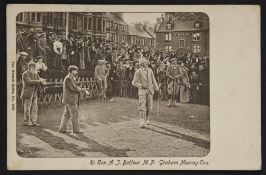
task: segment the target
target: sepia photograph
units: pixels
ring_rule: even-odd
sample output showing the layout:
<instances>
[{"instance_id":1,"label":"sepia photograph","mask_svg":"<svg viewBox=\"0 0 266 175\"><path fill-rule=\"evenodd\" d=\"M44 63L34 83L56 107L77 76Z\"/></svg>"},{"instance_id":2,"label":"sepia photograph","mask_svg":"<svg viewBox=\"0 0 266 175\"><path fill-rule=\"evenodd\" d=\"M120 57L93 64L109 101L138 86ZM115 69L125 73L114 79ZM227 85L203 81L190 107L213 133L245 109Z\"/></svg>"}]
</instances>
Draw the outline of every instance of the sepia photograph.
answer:
<instances>
[{"instance_id":1,"label":"sepia photograph","mask_svg":"<svg viewBox=\"0 0 266 175\"><path fill-rule=\"evenodd\" d=\"M260 7L255 5L124 5L60 4L8 4L7 9L7 161L7 170L257 170L261 168L261 148L260 59Z\"/></svg>"},{"instance_id":2,"label":"sepia photograph","mask_svg":"<svg viewBox=\"0 0 266 175\"><path fill-rule=\"evenodd\" d=\"M51 157L178 157L199 157L206 156L210 150L210 122L209 87L209 19L207 14L196 12L136 13L96 12L33 12L20 12L16 18L16 50L17 55L16 70L17 104L17 144L17 152L19 156L28 158Z\"/></svg>"}]
</instances>

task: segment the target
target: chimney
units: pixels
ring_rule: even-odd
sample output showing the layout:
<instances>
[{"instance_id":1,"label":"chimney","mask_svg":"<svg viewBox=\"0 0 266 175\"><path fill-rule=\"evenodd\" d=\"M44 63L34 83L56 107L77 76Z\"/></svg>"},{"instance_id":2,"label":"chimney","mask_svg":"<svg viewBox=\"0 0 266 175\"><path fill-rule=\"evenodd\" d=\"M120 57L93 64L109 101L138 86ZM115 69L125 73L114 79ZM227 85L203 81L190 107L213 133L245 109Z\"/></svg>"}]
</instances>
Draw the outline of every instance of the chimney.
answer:
<instances>
[{"instance_id":1,"label":"chimney","mask_svg":"<svg viewBox=\"0 0 266 175\"><path fill-rule=\"evenodd\" d=\"M140 23L136 23L135 25L138 30L143 31L143 25L140 21Z\"/></svg>"}]
</instances>

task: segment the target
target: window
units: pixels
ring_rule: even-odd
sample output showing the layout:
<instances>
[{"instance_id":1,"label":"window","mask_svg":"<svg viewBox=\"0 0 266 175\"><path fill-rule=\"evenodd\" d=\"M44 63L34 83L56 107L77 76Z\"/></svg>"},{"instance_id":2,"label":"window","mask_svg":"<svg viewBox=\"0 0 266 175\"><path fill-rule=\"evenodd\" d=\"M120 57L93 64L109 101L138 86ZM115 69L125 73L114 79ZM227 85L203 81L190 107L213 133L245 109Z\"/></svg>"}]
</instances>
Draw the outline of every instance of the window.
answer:
<instances>
[{"instance_id":1,"label":"window","mask_svg":"<svg viewBox=\"0 0 266 175\"><path fill-rule=\"evenodd\" d=\"M92 18L88 18L88 30L92 30Z\"/></svg>"},{"instance_id":2,"label":"window","mask_svg":"<svg viewBox=\"0 0 266 175\"><path fill-rule=\"evenodd\" d=\"M22 12L18 14L16 18L16 21L22 21L20 22L24 21L24 13Z\"/></svg>"},{"instance_id":3,"label":"window","mask_svg":"<svg viewBox=\"0 0 266 175\"><path fill-rule=\"evenodd\" d=\"M171 30L172 28L172 23L167 23L166 26L168 30Z\"/></svg>"},{"instance_id":4,"label":"window","mask_svg":"<svg viewBox=\"0 0 266 175\"><path fill-rule=\"evenodd\" d=\"M88 30L88 18L84 16L83 19L83 30Z\"/></svg>"},{"instance_id":5,"label":"window","mask_svg":"<svg viewBox=\"0 0 266 175\"><path fill-rule=\"evenodd\" d=\"M196 27L194 28L200 28L200 23L199 22L195 22L194 26Z\"/></svg>"},{"instance_id":6,"label":"window","mask_svg":"<svg viewBox=\"0 0 266 175\"><path fill-rule=\"evenodd\" d=\"M110 33L110 40L113 41L114 41L114 37L113 33Z\"/></svg>"},{"instance_id":7,"label":"window","mask_svg":"<svg viewBox=\"0 0 266 175\"><path fill-rule=\"evenodd\" d=\"M106 22L107 21L103 20L103 32L107 31L106 30L106 26L105 28Z\"/></svg>"},{"instance_id":8,"label":"window","mask_svg":"<svg viewBox=\"0 0 266 175\"><path fill-rule=\"evenodd\" d=\"M185 46L185 40L184 39L180 39L179 42L179 48L184 48Z\"/></svg>"},{"instance_id":9,"label":"window","mask_svg":"<svg viewBox=\"0 0 266 175\"><path fill-rule=\"evenodd\" d=\"M66 24L66 20L65 13L61 13L60 11L59 16L59 26L65 26Z\"/></svg>"},{"instance_id":10,"label":"window","mask_svg":"<svg viewBox=\"0 0 266 175\"><path fill-rule=\"evenodd\" d=\"M166 47L166 51L172 51L172 46L164 46Z\"/></svg>"},{"instance_id":11,"label":"window","mask_svg":"<svg viewBox=\"0 0 266 175\"><path fill-rule=\"evenodd\" d=\"M53 24L53 13L47 13L47 25L48 25L52 26Z\"/></svg>"},{"instance_id":12,"label":"window","mask_svg":"<svg viewBox=\"0 0 266 175\"><path fill-rule=\"evenodd\" d=\"M200 53L200 45L196 44L194 45L193 46L193 53Z\"/></svg>"},{"instance_id":13,"label":"window","mask_svg":"<svg viewBox=\"0 0 266 175\"><path fill-rule=\"evenodd\" d=\"M101 19L97 19L97 31L102 31L102 23Z\"/></svg>"},{"instance_id":14,"label":"window","mask_svg":"<svg viewBox=\"0 0 266 175\"><path fill-rule=\"evenodd\" d=\"M115 23L114 25L114 29L117 30L118 30L118 24Z\"/></svg>"},{"instance_id":15,"label":"window","mask_svg":"<svg viewBox=\"0 0 266 175\"><path fill-rule=\"evenodd\" d=\"M106 33L106 39L109 40L110 40L110 33Z\"/></svg>"},{"instance_id":16,"label":"window","mask_svg":"<svg viewBox=\"0 0 266 175\"><path fill-rule=\"evenodd\" d=\"M113 22L110 22L110 28L113 28Z\"/></svg>"},{"instance_id":17,"label":"window","mask_svg":"<svg viewBox=\"0 0 266 175\"><path fill-rule=\"evenodd\" d=\"M42 13L38 12L37 15L37 22L41 22L41 17Z\"/></svg>"},{"instance_id":18,"label":"window","mask_svg":"<svg viewBox=\"0 0 266 175\"><path fill-rule=\"evenodd\" d=\"M153 39L150 40L150 45L153 46Z\"/></svg>"},{"instance_id":19,"label":"window","mask_svg":"<svg viewBox=\"0 0 266 175\"><path fill-rule=\"evenodd\" d=\"M200 32L195 32L194 34L193 32L192 39L194 41L200 41Z\"/></svg>"},{"instance_id":20,"label":"window","mask_svg":"<svg viewBox=\"0 0 266 175\"><path fill-rule=\"evenodd\" d=\"M167 41L171 41L171 33L165 35L165 40Z\"/></svg>"},{"instance_id":21,"label":"window","mask_svg":"<svg viewBox=\"0 0 266 175\"><path fill-rule=\"evenodd\" d=\"M124 32L125 30L125 26L123 24L122 29Z\"/></svg>"},{"instance_id":22,"label":"window","mask_svg":"<svg viewBox=\"0 0 266 175\"><path fill-rule=\"evenodd\" d=\"M31 15L31 22L36 22L36 12L32 12Z\"/></svg>"},{"instance_id":23,"label":"window","mask_svg":"<svg viewBox=\"0 0 266 175\"><path fill-rule=\"evenodd\" d=\"M73 16L73 29L77 29L77 16Z\"/></svg>"},{"instance_id":24,"label":"window","mask_svg":"<svg viewBox=\"0 0 266 175\"><path fill-rule=\"evenodd\" d=\"M110 29L110 21L106 21L106 29Z\"/></svg>"}]
</instances>

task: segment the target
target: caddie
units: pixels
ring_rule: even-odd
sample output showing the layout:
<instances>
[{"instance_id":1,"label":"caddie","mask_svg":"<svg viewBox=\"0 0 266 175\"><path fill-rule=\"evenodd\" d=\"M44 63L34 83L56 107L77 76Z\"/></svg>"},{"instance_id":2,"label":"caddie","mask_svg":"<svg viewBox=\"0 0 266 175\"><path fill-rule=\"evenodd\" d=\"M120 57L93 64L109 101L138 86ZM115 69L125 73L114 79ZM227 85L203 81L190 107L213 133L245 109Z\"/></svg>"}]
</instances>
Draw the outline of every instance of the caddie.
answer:
<instances>
[{"instance_id":1,"label":"caddie","mask_svg":"<svg viewBox=\"0 0 266 175\"><path fill-rule=\"evenodd\" d=\"M149 113L151 109L152 111L154 90L159 91L159 87L155 79L153 71L149 68L148 67L148 61L144 58L140 58L139 61L140 68L135 72L134 77L132 83L132 85L138 88L139 104L138 111L139 109L140 121L140 128L144 128L146 124L150 126L150 122Z\"/></svg>"},{"instance_id":2,"label":"caddie","mask_svg":"<svg viewBox=\"0 0 266 175\"><path fill-rule=\"evenodd\" d=\"M174 106L178 107L177 101L180 85L179 78L180 80L181 75L180 71L180 67L177 63L177 59L176 58L172 58L170 61L171 63L170 67L169 65L166 71L166 75L168 78L167 84L168 98L168 105L166 106L171 107L174 102Z\"/></svg>"}]
</instances>

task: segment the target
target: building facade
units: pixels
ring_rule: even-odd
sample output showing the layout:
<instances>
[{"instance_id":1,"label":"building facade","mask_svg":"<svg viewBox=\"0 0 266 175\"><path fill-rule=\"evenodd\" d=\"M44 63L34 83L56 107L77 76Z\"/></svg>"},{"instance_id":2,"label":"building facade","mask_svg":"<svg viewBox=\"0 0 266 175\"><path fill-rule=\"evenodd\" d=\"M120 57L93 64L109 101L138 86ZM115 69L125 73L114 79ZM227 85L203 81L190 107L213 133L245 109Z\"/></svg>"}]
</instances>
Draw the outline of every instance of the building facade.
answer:
<instances>
[{"instance_id":1,"label":"building facade","mask_svg":"<svg viewBox=\"0 0 266 175\"><path fill-rule=\"evenodd\" d=\"M185 52L189 51L196 54L203 56L209 56L209 20L207 15L203 13L165 13L165 20L163 16L161 22L161 23L158 27L156 33L156 46L159 50L170 51L172 50Z\"/></svg>"},{"instance_id":2,"label":"building facade","mask_svg":"<svg viewBox=\"0 0 266 175\"><path fill-rule=\"evenodd\" d=\"M121 13L107 13L106 31L106 40L109 41L115 42L117 43L121 43L128 42L129 27L127 23L123 20L123 17Z\"/></svg>"},{"instance_id":3,"label":"building facade","mask_svg":"<svg viewBox=\"0 0 266 175\"><path fill-rule=\"evenodd\" d=\"M100 13L92 12L94 13L82 12L84 13L78 12L23 12L18 14L16 19L17 29L21 29L23 31L27 31L30 29L34 29L36 33L45 32L50 32L61 33L66 36L68 32L68 34L73 34L76 36L82 36L86 40L95 40L110 41L118 43L126 43L137 44L142 47L152 48L156 46L155 41L156 36L151 26L145 25L141 23L133 24L129 26L123 19L123 13Z\"/></svg>"},{"instance_id":4,"label":"building facade","mask_svg":"<svg viewBox=\"0 0 266 175\"><path fill-rule=\"evenodd\" d=\"M17 28L21 29L25 31L32 28L37 32L41 32L45 31L47 32L51 31L53 32L66 34L66 26L68 23L68 33L81 36L85 39L94 40L98 39L101 40L105 40L106 36L106 13L76 13L68 12L70 13L62 12L23 12L18 14L16 20Z\"/></svg>"},{"instance_id":5,"label":"building facade","mask_svg":"<svg viewBox=\"0 0 266 175\"><path fill-rule=\"evenodd\" d=\"M136 44L140 46L140 47L147 48L153 48L154 46L154 38L148 33L144 30L144 25L141 23L137 23L129 26L129 35L128 39L129 43L134 44Z\"/></svg>"}]
</instances>

